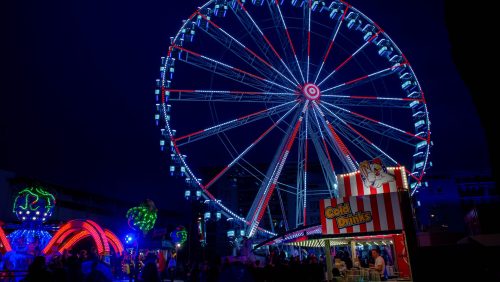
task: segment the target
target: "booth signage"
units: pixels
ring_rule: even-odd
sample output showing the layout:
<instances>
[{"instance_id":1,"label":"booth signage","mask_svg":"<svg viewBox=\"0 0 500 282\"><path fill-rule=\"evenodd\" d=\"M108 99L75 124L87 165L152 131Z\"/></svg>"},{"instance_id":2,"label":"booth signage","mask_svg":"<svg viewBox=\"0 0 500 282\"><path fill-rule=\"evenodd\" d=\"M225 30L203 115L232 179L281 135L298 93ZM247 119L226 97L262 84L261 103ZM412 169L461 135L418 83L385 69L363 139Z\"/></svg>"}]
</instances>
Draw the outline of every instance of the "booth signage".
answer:
<instances>
[{"instance_id":1,"label":"booth signage","mask_svg":"<svg viewBox=\"0 0 500 282\"><path fill-rule=\"evenodd\" d=\"M325 217L328 219L335 219L338 227L343 228L369 222L372 221L372 215L370 211L364 212L359 212L353 213L349 202L339 204L335 207L329 206L325 208Z\"/></svg>"},{"instance_id":2,"label":"booth signage","mask_svg":"<svg viewBox=\"0 0 500 282\"><path fill-rule=\"evenodd\" d=\"M403 226L399 200L397 193L384 193L382 194L326 199L320 201L320 208L322 228L322 234L358 233L397 230L402 230Z\"/></svg>"}]
</instances>

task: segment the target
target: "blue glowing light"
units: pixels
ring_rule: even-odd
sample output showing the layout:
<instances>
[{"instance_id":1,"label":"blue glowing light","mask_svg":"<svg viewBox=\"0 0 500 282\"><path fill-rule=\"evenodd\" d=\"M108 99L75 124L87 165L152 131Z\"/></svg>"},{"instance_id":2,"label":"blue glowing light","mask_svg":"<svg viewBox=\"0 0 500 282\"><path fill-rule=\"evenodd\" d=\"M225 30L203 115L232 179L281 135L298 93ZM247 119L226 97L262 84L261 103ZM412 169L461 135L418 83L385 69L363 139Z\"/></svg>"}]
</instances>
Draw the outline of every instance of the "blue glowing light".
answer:
<instances>
[{"instance_id":1,"label":"blue glowing light","mask_svg":"<svg viewBox=\"0 0 500 282\"><path fill-rule=\"evenodd\" d=\"M14 250L19 251L27 251L32 248L34 249L43 250L52 237L52 236L48 231L44 230L20 229L13 232L7 236Z\"/></svg>"},{"instance_id":2,"label":"blue glowing light","mask_svg":"<svg viewBox=\"0 0 500 282\"><path fill-rule=\"evenodd\" d=\"M134 243L135 242L135 238L134 234L130 234L132 233L128 234L125 237L125 244L130 245Z\"/></svg>"}]
</instances>

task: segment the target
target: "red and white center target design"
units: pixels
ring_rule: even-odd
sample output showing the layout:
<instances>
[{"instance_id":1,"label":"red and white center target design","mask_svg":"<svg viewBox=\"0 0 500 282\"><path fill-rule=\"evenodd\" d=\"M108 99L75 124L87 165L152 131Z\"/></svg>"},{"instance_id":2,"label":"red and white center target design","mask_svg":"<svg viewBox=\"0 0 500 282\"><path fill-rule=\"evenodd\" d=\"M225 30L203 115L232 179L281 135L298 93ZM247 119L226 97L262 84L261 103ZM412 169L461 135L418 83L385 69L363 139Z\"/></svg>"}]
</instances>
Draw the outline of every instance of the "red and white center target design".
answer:
<instances>
[{"instance_id":1,"label":"red and white center target design","mask_svg":"<svg viewBox=\"0 0 500 282\"><path fill-rule=\"evenodd\" d=\"M317 100L320 96L320 90L318 86L314 84L310 83L308 83L304 85L303 90L302 92L307 99L312 100Z\"/></svg>"}]
</instances>

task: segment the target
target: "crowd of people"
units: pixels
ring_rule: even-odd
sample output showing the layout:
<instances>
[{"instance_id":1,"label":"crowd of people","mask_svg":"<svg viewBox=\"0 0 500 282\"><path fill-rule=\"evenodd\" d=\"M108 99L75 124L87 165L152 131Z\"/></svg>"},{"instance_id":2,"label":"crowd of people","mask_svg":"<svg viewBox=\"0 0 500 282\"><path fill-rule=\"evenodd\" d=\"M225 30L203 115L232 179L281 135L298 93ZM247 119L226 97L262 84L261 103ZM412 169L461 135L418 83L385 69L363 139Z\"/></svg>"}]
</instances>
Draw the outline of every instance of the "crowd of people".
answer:
<instances>
[{"instance_id":1,"label":"crowd of people","mask_svg":"<svg viewBox=\"0 0 500 282\"><path fill-rule=\"evenodd\" d=\"M288 255L283 251L276 250L261 259L245 260L245 258L241 259L232 260L228 257L221 259L217 258L189 265L183 278L186 281L198 281L203 282L222 281L220 282L233 281L271 282L286 281L325 281L327 268L326 263L326 258L324 255L316 256L315 254L301 255ZM352 259L347 251L340 251L333 255L332 260L342 262L342 267L346 269L340 268L338 264L333 263L333 267L332 276L340 278L345 274L345 270L364 267L373 269L382 281L386 279L384 272L385 264L385 260L380 254L380 250L374 249L358 259L353 263Z\"/></svg>"},{"instance_id":2,"label":"crowd of people","mask_svg":"<svg viewBox=\"0 0 500 282\"><path fill-rule=\"evenodd\" d=\"M162 252L141 252L138 256L126 252L119 254L108 256L105 263L103 256L99 255L94 247L89 252L85 250L75 251L53 252L49 255L45 256L38 254L18 253L14 252L8 253L3 257L0 256L0 281L21 281L30 282L35 281L48 282L52 281L57 282L85 282L89 281L104 282L120 280L139 281L147 281L156 282L169 277L173 282L176 266L176 257L175 253L166 260Z\"/></svg>"},{"instance_id":3,"label":"crowd of people","mask_svg":"<svg viewBox=\"0 0 500 282\"><path fill-rule=\"evenodd\" d=\"M324 281L327 267L324 255L317 256L313 254L296 254L288 255L282 250L271 250L267 256L250 258L246 257L219 257L195 262L177 263L177 256L175 252L149 251L140 252L138 256L125 252L120 255L114 255L110 257L108 262L104 262L95 249L88 252L84 250L78 251L66 251L61 254L56 252L46 256L34 256L25 274L9 278L8 264L4 263L3 270L4 279L12 281L53 281L57 282L70 281L78 282L95 281L148 281L152 282L182 280L187 282L238 281L272 282L283 281ZM340 251L333 255L334 265L332 275L338 277L342 276L348 268L371 267L379 272L381 280L385 279L383 271L386 260L381 256L379 250L371 250L368 256L362 256L353 262L347 251Z\"/></svg>"},{"instance_id":4,"label":"crowd of people","mask_svg":"<svg viewBox=\"0 0 500 282\"><path fill-rule=\"evenodd\" d=\"M185 277L185 281L215 282L216 281L226 282L233 281L253 281L257 282L262 281L272 282L277 281L324 281L324 265L316 256L311 255L301 260L298 256L288 259L284 257L283 253L278 253L272 252L269 256L263 260L258 259L252 260L237 259L233 260L228 257L222 259L218 258L197 263L188 266Z\"/></svg>"},{"instance_id":5,"label":"crowd of people","mask_svg":"<svg viewBox=\"0 0 500 282\"><path fill-rule=\"evenodd\" d=\"M109 264L103 262L95 250L89 252L83 250L79 252L66 251L62 254L57 252L44 256L39 254L30 256L27 254L9 254L4 257L2 264L2 274L4 279L8 281L23 281L27 282L36 281L54 281L58 282L71 281L81 282L86 281L113 281L112 269ZM27 268L23 265L26 261L30 262ZM23 260L17 260L16 257L21 257Z\"/></svg>"}]
</instances>

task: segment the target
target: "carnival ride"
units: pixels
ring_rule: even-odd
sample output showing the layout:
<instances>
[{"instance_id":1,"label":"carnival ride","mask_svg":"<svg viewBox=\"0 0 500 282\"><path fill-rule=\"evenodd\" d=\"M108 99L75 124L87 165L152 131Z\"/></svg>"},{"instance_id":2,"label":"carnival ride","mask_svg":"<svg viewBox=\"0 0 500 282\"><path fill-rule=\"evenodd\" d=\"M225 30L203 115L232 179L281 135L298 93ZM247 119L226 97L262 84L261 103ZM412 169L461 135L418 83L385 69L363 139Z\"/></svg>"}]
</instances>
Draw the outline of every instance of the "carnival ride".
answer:
<instances>
[{"instance_id":1,"label":"carnival ride","mask_svg":"<svg viewBox=\"0 0 500 282\"><path fill-rule=\"evenodd\" d=\"M96 222L88 219L77 219L71 220L60 226L50 225L45 223L52 215L56 202L55 197L44 188L39 186L25 188L20 191L14 201L13 208L13 212L21 222L19 225L11 224L8 229L16 229L7 235L0 224L0 250L6 253L11 251L15 251L19 253L28 253L37 248L45 255L57 252L61 253L72 248L82 240L91 237L95 245L99 255L106 256L110 255L111 248L117 254L121 254L124 250L122 243L114 233L109 230L101 228Z\"/></svg>"},{"instance_id":2,"label":"carnival ride","mask_svg":"<svg viewBox=\"0 0 500 282\"><path fill-rule=\"evenodd\" d=\"M344 1L280 0L211 0L201 6L183 22L161 62L161 77L156 82L156 121L162 132L161 149L169 152L172 162L169 174L184 177L187 184L195 188L197 196L212 201L229 218L246 224L246 236L251 237L259 233L267 236L274 235L274 222L283 222L288 230L307 225L308 214L317 212L318 199L339 197L336 174L358 171L361 160L378 159L388 165L407 168L405 172L412 196L419 188L427 168L431 166L429 151L432 144L428 109L423 91L407 58L383 29L357 9ZM226 200L218 185L236 167L254 178L257 184L251 205L240 215L235 204ZM200 167L221 164L219 172L204 173L206 180L202 180ZM271 201L279 202L278 209L270 209ZM270 219L269 223L262 220L266 213Z\"/></svg>"}]
</instances>

